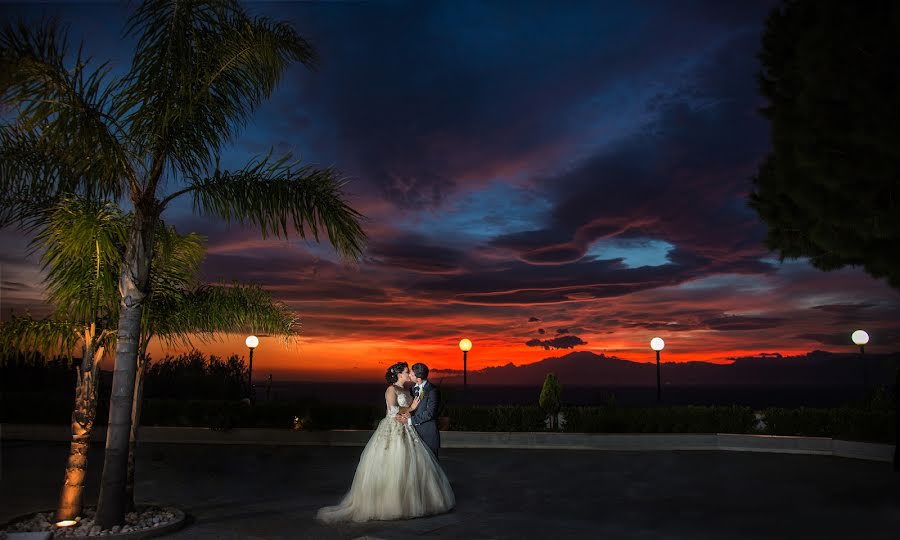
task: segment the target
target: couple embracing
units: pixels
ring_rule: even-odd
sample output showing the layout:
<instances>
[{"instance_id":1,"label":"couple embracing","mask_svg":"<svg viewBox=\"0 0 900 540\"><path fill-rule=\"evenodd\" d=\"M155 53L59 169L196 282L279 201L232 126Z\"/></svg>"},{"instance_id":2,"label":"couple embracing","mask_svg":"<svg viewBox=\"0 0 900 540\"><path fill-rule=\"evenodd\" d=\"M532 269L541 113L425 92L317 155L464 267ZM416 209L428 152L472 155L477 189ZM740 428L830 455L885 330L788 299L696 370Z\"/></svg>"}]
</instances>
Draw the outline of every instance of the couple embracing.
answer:
<instances>
[{"instance_id":1,"label":"couple embracing","mask_svg":"<svg viewBox=\"0 0 900 540\"><path fill-rule=\"evenodd\" d=\"M411 371L406 363L400 362L387 369L386 379L389 384L385 392L387 412L363 450L350 490L338 505L320 509L316 518L324 522L385 520L406 519L446 512L455 506L455 497L447 477L438 462L440 436L436 421L439 393L437 388L428 381L428 366L420 363L414 364Z\"/></svg>"}]
</instances>

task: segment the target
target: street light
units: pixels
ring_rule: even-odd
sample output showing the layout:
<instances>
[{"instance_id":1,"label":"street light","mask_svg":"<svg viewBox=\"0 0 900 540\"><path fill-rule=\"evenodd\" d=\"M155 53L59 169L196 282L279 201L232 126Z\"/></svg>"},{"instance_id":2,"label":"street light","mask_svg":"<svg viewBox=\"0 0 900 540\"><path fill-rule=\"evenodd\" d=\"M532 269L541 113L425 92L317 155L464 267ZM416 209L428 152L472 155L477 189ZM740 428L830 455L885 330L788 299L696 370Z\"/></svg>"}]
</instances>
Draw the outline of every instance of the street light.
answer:
<instances>
[{"instance_id":1,"label":"street light","mask_svg":"<svg viewBox=\"0 0 900 540\"><path fill-rule=\"evenodd\" d=\"M253 356L254 349L259 345L259 339L255 335L251 335L246 338L245 343L249 350L249 362L248 385L251 404L254 400L252 378Z\"/></svg>"},{"instance_id":2,"label":"street light","mask_svg":"<svg viewBox=\"0 0 900 540\"><path fill-rule=\"evenodd\" d=\"M464 371L464 391L467 390L467 354L472 348L472 343L469 339L463 338L459 343L459 348L463 351Z\"/></svg>"},{"instance_id":3,"label":"street light","mask_svg":"<svg viewBox=\"0 0 900 540\"><path fill-rule=\"evenodd\" d=\"M868 385L867 373L864 356L864 347L869 341L869 337L868 333L862 330L857 330L852 333L851 338L854 344L858 346L860 350L860 360L863 372L863 386L864 392Z\"/></svg>"},{"instance_id":4,"label":"street light","mask_svg":"<svg viewBox=\"0 0 900 540\"><path fill-rule=\"evenodd\" d=\"M650 346L656 353L657 381L657 403L661 402L661 394L660 371L660 351L664 349L665 343L663 339L658 337L654 337L650 342Z\"/></svg>"}]
</instances>

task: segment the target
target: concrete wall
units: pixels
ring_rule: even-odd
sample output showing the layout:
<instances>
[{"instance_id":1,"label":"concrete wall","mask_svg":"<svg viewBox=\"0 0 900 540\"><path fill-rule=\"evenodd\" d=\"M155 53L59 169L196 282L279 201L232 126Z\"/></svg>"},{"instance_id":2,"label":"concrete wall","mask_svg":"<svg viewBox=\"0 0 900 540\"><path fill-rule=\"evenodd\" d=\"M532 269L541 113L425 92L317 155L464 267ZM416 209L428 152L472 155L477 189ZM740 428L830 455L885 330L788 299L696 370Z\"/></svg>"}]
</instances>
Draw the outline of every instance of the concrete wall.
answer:
<instances>
[{"instance_id":1,"label":"concrete wall","mask_svg":"<svg viewBox=\"0 0 900 540\"><path fill-rule=\"evenodd\" d=\"M468 432L446 431L441 433L443 448L497 448L563 450L616 450L639 451L706 450L785 453L823 455L887 462L892 462L894 449L892 445L839 440L827 438L731 434L607 434L528 432ZM257 429L245 428L222 431L192 427L140 427L139 441L147 443L191 444L299 445L316 446L364 446L373 432L362 430L337 430L317 432L294 431L283 429ZM38 441L68 441L70 436L68 426L0 424L0 439ZM106 429L98 429L92 435L92 441L105 441Z\"/></svg>"}]
</instances>

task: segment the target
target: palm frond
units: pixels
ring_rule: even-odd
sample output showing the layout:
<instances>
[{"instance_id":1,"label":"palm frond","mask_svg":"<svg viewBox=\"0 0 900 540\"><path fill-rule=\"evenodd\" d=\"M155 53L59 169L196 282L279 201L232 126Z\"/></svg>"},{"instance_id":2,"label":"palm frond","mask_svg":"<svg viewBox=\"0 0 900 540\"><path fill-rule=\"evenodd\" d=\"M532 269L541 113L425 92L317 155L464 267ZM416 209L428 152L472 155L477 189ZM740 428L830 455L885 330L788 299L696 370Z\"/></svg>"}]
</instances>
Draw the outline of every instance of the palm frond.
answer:
<instances>
[{"instance_id":1,"label":"palm frond","mask_svg":"<svg viewBox=\"0 0 900 540\"><path fill-rule=\"evenodd\" d=\"M273 22L265 18L250 18L237 2L231 0L189 1L151 0L141 4L130 19L128 33L139 37L130 77L134 83L121 105L121 109L130 111L129 120L135 135L145 146L156 149L183 173L207 168L224 145L245 123L252 112L271 93L289 65L296 61L312 65L316 57L311 45L286 24Z\"/></svg>"},{"instance_id":2,"label":"palm frond","mask_svg":"<svg viewBox=\"0 0 900 540\"><path fill-rule=\"evenodd\" d=\"M40 219L45 210L56 202L58 193L64 192L75 193L81 188L77 173L70 162L68 156L56 148L50 146L35 133L27 131L18 126L0 125L0 190L0 227L16 224L24 225L27 230L34 219Z\"/></svg>"},{"instance_id":3,"label":"palm frond","mask_svg":"<svg viewBox=\"0 0 900 540\"><path fill-rule=\"evenodd\" d=\"M2 153L19 158L0 167L0 190L16 192L31 186L33 194L40 188L51 192L76 191L100 197L117 198L123 193L123 180L135 178L120 119L115 112L114 97L120 93L123 83L109 76L109 68L105 63L88 72L91 60L83 58L80 49L71 67L66 65L68 50L66 35L55 20L47 20L33 29L23 22L17 25L7 24L0 32L0 102L7 104L14 114L16 126L0 140L3 145ZM34 162L35 156L50 155L56 158L43 164ZM38 175L42 167L51 169L52 174Z\"/></svg>"},{"instance_id":4,"label":"palm frond","mask_svg":"<svg viewBox=\"0 0 900 540\"><path fill-rule=\"evenodd\" d=\"M42 261L46 272L47 296L51 303L70 320L91 323L99 318L114 320L118 318L119 294L117 286L127 240L128 218L115 204L107 201L100 202L72 196L63 198L46 213L45 220L32 242L32 249L42 251Z\"/></svg>"},{"instance_id":5,"label":"palm frond","mask_svg":"<svg viewBox=\"0 0 900 540\"><path fill-rule=\"evenodd\" d=\"M258 227L263 235L288 236L291 229L304 238L311 235L316 241L320 241L320 232L324 231L339 254L355 260L361 255L366 238L360 222L364 217L347 203L344 191L345 181L338 180L334 170L297 167L282 160L271 162L267 158L251 163L242 170L234 172L216 172L211 178L195 180L182 193L191 193L195 210L200 213Z\"/></svg>"},{"instance_id":6,"label":"palm frond","mask_svg":"<svg viewBox=\"0 0 900 540\"><path fill-rule=\"evenodd\" d=\"M28 353L34 353L65 354L71 356L73 349L80 343L83 327L72 322L49 319L34 319L29 316L23 317L14 316L8 320L0 322L0 351L7 353L19 352Z\"/></svg>"},{"instance_id":7,"label":"palm frond","mask_svg":"<svg viewBox=\"0 0 900 540\"><path fill-rule=\"evenodd\" d=\"M144 335L156 334L156 320L167 318L172 310L182 302L186 291L192 290L199 285L198 276L200 266L205 256L204 238L196 233L180 235L175 228L161 224L157 229L153 260L151 267L149 290L144 309L142 326Z\"/></svg>"},{"instance_id":8,"label":"palm frond","mask_svg":"<svg viewBox=\"0 0 900 540\"><path fill-rule=\"evenodd\" d=\"M300 324L296 314L283 303L273 299L270 293L259 286L235 283L230 285L203 285L185 293L177 303L171 298L165 299L170 303L153 310L156 315L151 324L153 334L171 344L190 344L193 337L204 341L213 339L227 333L256 333L282 337L287 342L299 332Z\"/></svg>"},{"instance_id":9,"label":"palm frond","mask_svg":"<svg viewBox=\"0 0 900 540\"><path fill-rule=\"evenodd\" d=\"M163 296L174 294L180 295L182 291L190 289L198 285L198 275L200 266L205 256L204 237L195 233L180 235L174 227L161 225L157 230L151 274L150 295Z\"/></svg>"}]
</instances>

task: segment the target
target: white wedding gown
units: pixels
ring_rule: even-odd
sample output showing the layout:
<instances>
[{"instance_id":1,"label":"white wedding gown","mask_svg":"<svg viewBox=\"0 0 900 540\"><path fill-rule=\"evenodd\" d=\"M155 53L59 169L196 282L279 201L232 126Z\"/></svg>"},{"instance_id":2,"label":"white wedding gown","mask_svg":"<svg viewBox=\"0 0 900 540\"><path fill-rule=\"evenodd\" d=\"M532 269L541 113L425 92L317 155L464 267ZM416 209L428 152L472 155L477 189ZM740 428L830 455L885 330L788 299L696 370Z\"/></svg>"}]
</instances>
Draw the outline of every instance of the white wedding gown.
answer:
<instances>
[{"instance_id":1,"label":"white wedding gown","mask_svg":"<svg viewBox=\"0 0 900 540\"><path fill-rule=\"evenodd\" d=\"M362 452L351 487L339 505L321 508L317 514L317 519L328 523L346 521L362 522L373 520L391 520L412 518L446 512L455 507L455 497L447 477L432 453L419 437L413 426L397 422L394 418L401 406L409 406L413 399L406 390L397 390L397 405L388 406L386 417L381 421Z\"/></svg>"}]
</instances>

